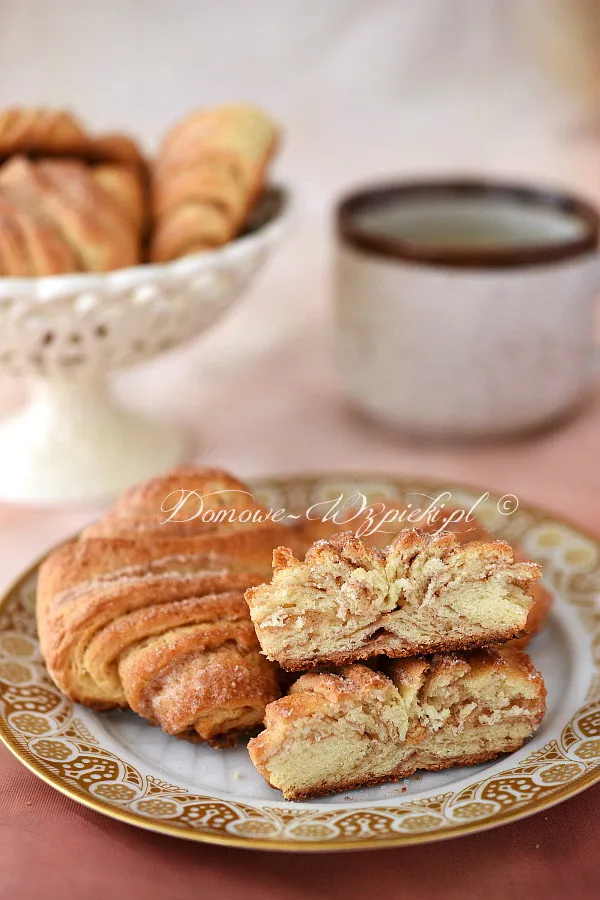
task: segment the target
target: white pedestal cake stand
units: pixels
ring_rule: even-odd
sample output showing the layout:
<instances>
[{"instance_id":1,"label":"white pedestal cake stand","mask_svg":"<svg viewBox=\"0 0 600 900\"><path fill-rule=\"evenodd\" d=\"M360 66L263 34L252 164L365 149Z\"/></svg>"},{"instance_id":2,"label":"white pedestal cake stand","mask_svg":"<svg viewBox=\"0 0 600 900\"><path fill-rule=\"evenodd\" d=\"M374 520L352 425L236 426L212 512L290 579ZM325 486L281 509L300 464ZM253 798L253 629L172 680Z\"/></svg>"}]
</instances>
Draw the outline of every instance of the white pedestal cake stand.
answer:
<instances>
[{"instance_id":1,"label":"white pedestal cake stand","mask_svg":"<svg viewBox=\"0 0 600 900\"><path fill-rule=\"evenodd\" d=\"M31 382L31 401L24 410L0 424L0 500L44 504L85 501L113 496L129 485L164 470L182 458L182 439L175 429L142 418L118 406L109 394L106 376L113 369L128 367L203 333L246 288L278 240L289 218L290 198L283 189L269 189L247 234L218 250L186 257L168 264L145 265L98 275L67 275L33 279L0 277L0 372L25 377Z\"/></svg>"}]
</instances>

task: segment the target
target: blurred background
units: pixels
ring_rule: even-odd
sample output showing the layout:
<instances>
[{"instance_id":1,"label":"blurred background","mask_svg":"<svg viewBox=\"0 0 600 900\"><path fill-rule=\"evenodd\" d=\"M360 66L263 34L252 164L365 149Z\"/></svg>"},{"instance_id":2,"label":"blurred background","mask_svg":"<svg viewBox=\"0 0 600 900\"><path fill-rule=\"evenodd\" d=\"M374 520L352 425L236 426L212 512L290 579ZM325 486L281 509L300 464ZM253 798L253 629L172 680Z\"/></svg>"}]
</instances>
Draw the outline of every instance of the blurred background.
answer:
<instances>
[{"instance_id":1,"label":"blurred background","mask_svg":"<svg viewBox=\"0 0 600 900\"><path fill-rule=\"evenodd\" d=\"M422 446L365 425L350 414L339 399L328 343L331 286L332 204L347 186L378 177L464 172L525 178L575 190L600 203L600 8L591 0L423 0L412 2L345 0L229 0L218 5L207 0L148 0L142 5L109 0L92 6L69 0L3 0L0 10L0 103L71 107L93 127L129 129L151 151L166 126L195 107L233 100L257 102L282 123L286 137L274 171L295 190L297 209L295 228L253 287L206 337L118 377L118 391L135 407L189 428L193 458L228 467L241 474L332 468L380 468L467 479L538 500L594 524L595 512L581 508L580 498L600 485L594 453L583 451L597 440L600 413L597 403L560 433L489 448ZM23 385L5 379L0 382L0 413L15 409L23 400Z\"/></svg>"}]
</instances>

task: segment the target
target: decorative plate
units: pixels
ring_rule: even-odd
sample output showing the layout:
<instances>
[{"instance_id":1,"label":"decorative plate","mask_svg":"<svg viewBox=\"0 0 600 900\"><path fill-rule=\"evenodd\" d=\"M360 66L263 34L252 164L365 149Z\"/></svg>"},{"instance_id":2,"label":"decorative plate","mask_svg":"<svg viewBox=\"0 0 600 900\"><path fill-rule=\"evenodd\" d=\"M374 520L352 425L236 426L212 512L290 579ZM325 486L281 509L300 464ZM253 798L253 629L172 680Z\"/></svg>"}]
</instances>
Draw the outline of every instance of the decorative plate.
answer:
<instances>
[{"instance_id":1,"label":"decorative plate","mask_svg":"<svg viewBox=\"0 0 600 900\"><path fill-rule=\"evenodd\" d=\"M190 839L249 848L298 851L376 848L438 840L485 829L532 814L572 796L600 779L600 541L538 509L518 504L516 498L487 496L477 506L477 513L496 535L518 543L544 567L544 582L554 595L554 606L544 630L532 640L530 651L547 684L549 710L538 732L520 751L488 764L415 776L404 781L314 801L286 802L255 773L244 748L216 750L167 737L131 712L95 713L63 699L48 677L37 647L34 610L37 564L8 591L0 605L0 736L12 752L33 772L69 797L109 816L151 830ZM253 482L257 498L273 507L301 513L314 503L362 492L371 502L379 497L439 497L442 491L451 491L451 504L469 507L483 495L476 489L384 476L334 474L321 476L274 478Z\"/></svg>"}]
</instances>

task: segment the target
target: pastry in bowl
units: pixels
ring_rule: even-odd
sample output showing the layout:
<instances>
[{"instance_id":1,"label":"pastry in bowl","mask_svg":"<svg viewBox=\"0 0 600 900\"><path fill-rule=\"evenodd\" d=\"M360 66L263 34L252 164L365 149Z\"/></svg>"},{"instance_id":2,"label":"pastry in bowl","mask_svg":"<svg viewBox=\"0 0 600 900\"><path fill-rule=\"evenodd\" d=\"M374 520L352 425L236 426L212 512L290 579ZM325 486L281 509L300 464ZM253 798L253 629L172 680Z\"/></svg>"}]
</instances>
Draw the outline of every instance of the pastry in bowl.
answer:
<instances>
[{"instance_id":1,"label":"pastry in bowl","mask_svg":"<svg viewBox=\"0 0 600 900\"><path fill-rule=\"evenodd\" d=\"M541 677L526 654L511 647L444 654L383 662L381 671L357 663L330 672L304 674L290 687L288 695L267 706L264 731L248 743L252 763L272 787L281 791L286 799L299 800L405 778L419 769L435 770L478 763L517 749L534 733L545 712L545 688Z\"/></svg>"},{"instance_id":2,"label":"pastry in bowl","mask_svg":"<svg viewBox=\"0 0 600 900\"><path fill-rule=\"evenodd\" d=\"M137 172L129 166L109 165L90 166L79 160L51 159L32 161L23 156L16 156L0 167L0 276L41 276L77 272L104 272L141 263L141 245L145 214L145 203L142 183Z\"/></svg>"},{"instance_id":3,"label":"pastry in bowl","mask_svg":"<svg viewBox=\"0 0 600 900\"><path fill-rule=\"evenodd\" d=\"M297 671L323 664L338 665L383 654L391 658L488 645L523 636L532 604L531 585L541 576L540 568L535 563L515 561L513 549L500 540L461 544L452 533L435 536L409 528L400 533L385 551L376 549L365 540L348 533L314 543L300 562L289 547L279 547L274 553L272 582L249 589L245 594L263 652L287 670Z\"/></svg>"},{"instance_id":4,"label":"pastry in bowl","mask_svg":"<svg viewBox=\"0 0 600 900\"><path fill-rule=\"evenodd\" d=\"M9 158L17 154L25 154L34 158L65 157L100 162L118 162L143 167L145 163L142 153L134 140L128 136L120 133L113 133L96 136L90 135L80 121L68 110L39 107L13 107L0 111L0 160Z\"/></svg>"},{"instance_id":5,"label":"pastry in bowl","mask_svg":"<svg viewBox=\"0 0 600 900\"><path fill-rule=\"evenodd\" d=\"M279 142L279 128L263 111L249 104L232 104L194 111L167 133L152 164L148 164L136 142L124 133L91 134L74 114L63 109L14 107L0 110L0 277L40 277L82 272L102 273L150 262L169 262L182 256L223 246L248 227L257 231L266 220L261 218L260 207L269 163Z\"/></svg>"},{"instance_id":6,"label":"pastry in bowl","mask_svg":"<svg viewBox=\"0 0 600 900\"><path fill-rule=\"evenodd\" d=\"M153 166L152 191L154 226L150 254L153 261L167 261L184 255L217 247L229 241L241 231L264 185L268 165L277 147L279 132L274 122L258 108L242 104L232 104L193 112L174 127L163 140Z\"/></svg>"},{"instance_id":7,"label":"pastry in bowl","mask_svg":"<svg viewBox=\"0 0 600 900\"><path fill-rule=\"evenodd\" d=\"M289 538L289 528L272 523L237 525L192 519L182 532L173 523L160 526L165 518L161 503L180 485L193 485L200 497L204 489L217 497L238 497L238 490L249 500L248 487L222 471L183 467L130 490L104 519L80 538L54 551L41 566L37 594L37 621L42 653L52 679L70 699L99 710L129 707L169 734L219 745L232 745L240 734L259 727L267 704L279 696L278 669L261 654L243 592L268 577L273 547Z\"/></svg>"}]
</instances>

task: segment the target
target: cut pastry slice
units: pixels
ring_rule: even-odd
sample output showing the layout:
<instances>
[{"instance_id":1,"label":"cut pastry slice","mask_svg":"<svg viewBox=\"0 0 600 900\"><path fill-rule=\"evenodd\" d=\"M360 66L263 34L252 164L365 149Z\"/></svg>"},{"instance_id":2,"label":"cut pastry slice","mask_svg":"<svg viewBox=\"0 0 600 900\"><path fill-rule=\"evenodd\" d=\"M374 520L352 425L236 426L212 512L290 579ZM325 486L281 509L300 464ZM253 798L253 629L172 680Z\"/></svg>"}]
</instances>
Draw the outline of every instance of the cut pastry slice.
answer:
<instances>
[{"instance_id":1,"label":"cut pastry slice","mask_svg":"<svg viewBox=\"0 0 600 900\"><path fill-rule=\"evenodd\" d=\"M338 665L379 655L399 657L492 644L523 636L532 600L531 585L542 573L535 563L515 562L512 547L501 541L460 543L452 533L434 537L416 529L402 531L384 552L350 533L314 543L301 563L289 548L279 547L274 553L272 583L250 588L245 594L264 654L291 672L323 664Z\"/></svg>"},{"instance_id":2,"label":"cut pastry slice","mask_svg":"<svg viewBox=\"0 0 600 900\"><path fill-rule=\"evenodd\" d=\"M518 749L535 730L546 712L544 682L526 654L511 647L397 660L387 663L387 671L375 671L365 665L353 664L333 673L305 674L292 685L287 696L267 706L264 731L247 745L253 764L271 786L282 791L286 799L297 800L405 778L419 769L435 770L478 763Z\"/></svg>"},{"instance_id":3,"label":"cut pastry slice","mask_svg":"<svg viewBox=\"0 0 600 900\"><path fill-rule=\"evenodd\" d=\"M399 531L411 526L407 517L412 511L401 498L385 498L378 500L361 515L347 516L348 522L344 525L342 516L337 522L303 518L296 524L297 543L303 554L317 540L328 540L343 531L364 529L358 534L379 549L385 549ZM418 527L432 536L438 533L443 523L445 533L453 533L462 545L473 541L488 542L496 539L478 517L459 507L445 507L446 524L438 519L431 521L421 518L418 522ZM540 581L534 581L530 587L532 602L526 624L524 637L511 640L511 645L523 649L534 635L543 627L552 604L552 596ZM373 530L379 520L375 518L391 511L399 513L395 521L387 521L379 530ZM527 557L518 546L513 546L515 561L527 561Z\"/></svg>"}]
</instances>

